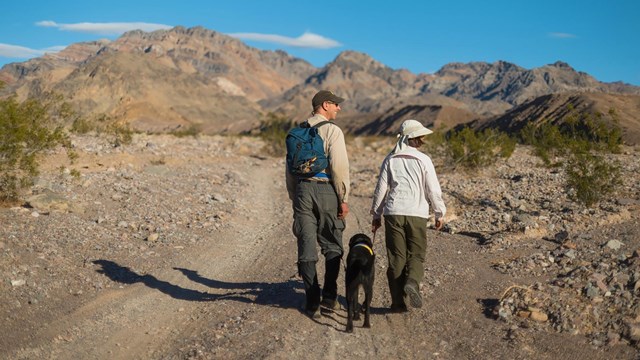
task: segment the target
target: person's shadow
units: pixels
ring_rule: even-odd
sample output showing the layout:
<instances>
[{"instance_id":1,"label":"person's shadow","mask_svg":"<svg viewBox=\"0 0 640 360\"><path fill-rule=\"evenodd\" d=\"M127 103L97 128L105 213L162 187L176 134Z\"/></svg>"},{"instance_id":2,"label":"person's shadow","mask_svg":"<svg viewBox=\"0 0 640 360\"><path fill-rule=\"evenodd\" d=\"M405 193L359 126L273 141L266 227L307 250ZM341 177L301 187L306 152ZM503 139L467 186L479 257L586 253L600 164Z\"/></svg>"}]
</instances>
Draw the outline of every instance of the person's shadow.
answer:
<instances>
[{"instance_id":1,"label":"person's shadow","mask_svg":"<svg viewBox=\"0 0 640 360\"><path fill-rule=\"evenodd\" d=\"M181 268L173 268L183 273L190 280L214 289L227 291L219 294L215 294L181 287L159 279L149 274L141 275L112 261L100 259L92 262L102 267L96 271L105 275L113 281L126 284L142 283L150 288L155 289L176 299L192 301L207 301L228 300L265 305L283 308L297 308L300 297L297 290L301 289L301 281L289 280L279 283L255 282L235 283L206 278L199 275L197 271Z\"/></svg>"}]
</instances>

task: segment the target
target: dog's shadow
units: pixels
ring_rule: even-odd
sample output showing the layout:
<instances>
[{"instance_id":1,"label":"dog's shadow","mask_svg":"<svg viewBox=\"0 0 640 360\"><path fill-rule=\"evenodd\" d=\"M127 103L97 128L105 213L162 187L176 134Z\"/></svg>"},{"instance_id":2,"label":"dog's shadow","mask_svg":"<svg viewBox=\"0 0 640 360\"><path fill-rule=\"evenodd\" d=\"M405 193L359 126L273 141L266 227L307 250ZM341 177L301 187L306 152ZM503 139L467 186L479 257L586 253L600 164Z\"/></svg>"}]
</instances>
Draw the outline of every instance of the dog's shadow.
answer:
<instances>
[{"instance_id":1,"label":"dog's shadow","mask_svg":"<svg viewBox=\"0 0 640 360\"><path fill-rule=\"evenodd\" d=\"M141 283L150 288L155 289L176 299L191 301L211 301L226 300L257 304L282 308L298 308L300 295L301 282L296 280L290 280L278 283L258 282L227 282L203 277L197 271L181 268L175 268L192 281L206 286L213 289L226 290L226 292L217 294L185 288L159 279L152 275L141 275L127 267L118 264L112 261L100 259L92 262L102 267L96 271L105 275L113 281L124 284L130 284Z\"/></svg>"}]
</instances>

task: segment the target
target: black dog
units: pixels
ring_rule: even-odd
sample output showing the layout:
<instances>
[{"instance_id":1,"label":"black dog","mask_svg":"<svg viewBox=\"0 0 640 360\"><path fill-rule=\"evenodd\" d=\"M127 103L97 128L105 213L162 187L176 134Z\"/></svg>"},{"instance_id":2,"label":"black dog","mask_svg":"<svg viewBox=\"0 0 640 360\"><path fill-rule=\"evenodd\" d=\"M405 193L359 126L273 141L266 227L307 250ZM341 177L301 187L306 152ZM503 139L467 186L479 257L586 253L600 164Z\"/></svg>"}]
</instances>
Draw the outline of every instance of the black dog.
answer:
<instances>
[{"instance_id":1,"label":"black dog","mask_svg":"<svg viewBox=\"0 0 640 360\"><path fill-rule=\"evenodd\" d=\"M375 257L372 240L366 235L362 234L356 234L350 239L345 280L346 280L347 320L346 332L353 332L353 320L359 320L361 309L364 311L365 317L363 326L370 329L370 304L372 299L375 269L374 266ZM364 302L360 308L358 301L358 294L360 286L364 289L365 297Z\"/></svg>"}]
</instances>

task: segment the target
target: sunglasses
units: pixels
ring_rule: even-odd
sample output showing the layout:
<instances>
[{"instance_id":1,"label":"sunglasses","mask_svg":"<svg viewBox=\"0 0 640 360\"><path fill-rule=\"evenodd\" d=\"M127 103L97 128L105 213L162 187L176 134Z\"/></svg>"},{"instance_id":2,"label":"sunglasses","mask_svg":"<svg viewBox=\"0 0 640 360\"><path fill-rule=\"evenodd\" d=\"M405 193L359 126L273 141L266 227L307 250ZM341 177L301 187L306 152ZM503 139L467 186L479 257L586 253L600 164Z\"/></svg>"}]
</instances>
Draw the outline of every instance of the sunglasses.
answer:
<instances>
[{"instance_id":1,"label":"sunglasses","mask_svg":"<svg viewBox=\"0 0 640 360\"><path fill-rule=\"evenodd\" d=\"M328 103L338 106L339 106L341 105L337 103L332 101L327 101Z\"/></svg>"}]
</instances>

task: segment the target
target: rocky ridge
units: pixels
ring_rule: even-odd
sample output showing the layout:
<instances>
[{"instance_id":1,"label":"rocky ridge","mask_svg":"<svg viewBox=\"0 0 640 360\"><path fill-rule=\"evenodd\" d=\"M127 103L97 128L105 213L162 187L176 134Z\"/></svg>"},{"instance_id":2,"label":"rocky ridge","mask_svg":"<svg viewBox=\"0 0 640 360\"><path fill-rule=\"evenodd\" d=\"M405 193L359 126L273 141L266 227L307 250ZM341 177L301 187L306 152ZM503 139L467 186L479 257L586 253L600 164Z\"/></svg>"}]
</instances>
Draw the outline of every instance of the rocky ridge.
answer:
<instances>
[{"instance_id":1,"label":"rocky ridge","mask_svg":"<svg viewBox=\"0 0 640 360\"><path fill-rule=\"evenodd\" d=\"M187 28L179 27L151 32L132 31L113 41L99 41L72 45L58 54L48 55L22 63L8 64L0 72L0 79L8 84L1 95L16 93L20 99L53 91L61 94L89 118L105 114L116 120L131 123L135 129L147 132L170 132L177 128L195 126L207 134L242 133L256 128L267 113L274 112L296 120L306 118L310 111L308 99L320 88L329 88L348 99L343 108L344 119L348 119L351 126L345 129L356 134L373 134L388 133L396 124L389 120L408 113L427 124L441 124L447 129L464 122L502 114L516 106L532 101L541 96L571 92L639 95L640 88L622 83L603 83L561 61L530 70L504 61L447 64L434 74L414 74L404 69L392 69L363 53L349 50L342 52L331 62L321 68L316 68L303 60L292 57L282 51L259 51L232 37L200 27ZM604 98L606 108L625 106L612 98ZM638 111L632 107L629 115L634 127ZM388 128L382 128L370 125L374 121ZM619 109L626 119L628 108Z\"/></svg>"}]
</instances>

